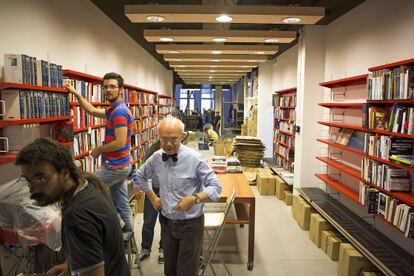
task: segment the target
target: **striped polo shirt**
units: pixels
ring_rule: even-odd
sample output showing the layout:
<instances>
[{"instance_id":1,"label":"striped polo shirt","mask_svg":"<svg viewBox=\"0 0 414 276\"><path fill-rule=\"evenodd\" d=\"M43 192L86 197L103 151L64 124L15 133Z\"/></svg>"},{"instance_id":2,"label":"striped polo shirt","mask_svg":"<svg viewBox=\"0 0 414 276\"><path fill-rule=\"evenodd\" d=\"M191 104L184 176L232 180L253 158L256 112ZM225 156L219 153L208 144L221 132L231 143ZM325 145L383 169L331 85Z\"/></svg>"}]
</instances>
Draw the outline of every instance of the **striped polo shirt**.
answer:
<instances>
[{"instance_id":1,"label":"striped polo shirt","mask_svg":"<svg viewBox=\"0 0 414 276\"><path fill-rule=\"evenodd\" d=\"M127 138L125 144L123 148L119 150L111 152L107 152L102 154L102 164L111 169L118 169L126 167L130 164L130 159L131 137L133 130L133 117L129 109L126 105L122 99L110 107L105 109L105 112L107 120L105 132L105 139L104 143L107 144L115 140L115 128L122 127L127 127Z\"/></svg>"}]
</instances>

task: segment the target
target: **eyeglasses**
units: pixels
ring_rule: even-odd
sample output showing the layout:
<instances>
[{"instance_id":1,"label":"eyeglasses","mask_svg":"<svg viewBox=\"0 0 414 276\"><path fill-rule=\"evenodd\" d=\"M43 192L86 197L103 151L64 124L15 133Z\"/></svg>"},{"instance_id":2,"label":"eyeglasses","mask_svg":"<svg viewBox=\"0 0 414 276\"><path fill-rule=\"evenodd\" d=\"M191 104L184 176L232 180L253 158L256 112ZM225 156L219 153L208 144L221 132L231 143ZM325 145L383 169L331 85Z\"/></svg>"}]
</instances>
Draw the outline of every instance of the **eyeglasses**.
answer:
<instances>
[{"instance_id":1,"label":"eyeglasses","mask_svg":"<svg viewBox=\"0 0 414 276\"><path fill-rule=\"evenodd\" d=\"M113 90L119 88L118 86L114 85L101 85L102 90L109 90L107 89Z\"/></svg>"},{"instance_id":2,"label":"eyeglasses","mask_svg":"<svg viewBox=\"0 0 414 276\"><path fill-rule=\"evenodd\" d=\"M167 143L169 142L173 144L177 143L180 138L181 137L160 137L161 142L163 143Z\"/></svg>"},{"instance_id":3,"label":"eyeglasses","mask_svg":"<svg viewBox=\"0 0 414 276\"><path fill-rule=\"evenodd\" d=\"M33 178L29 180L29 179L24 176L20 176L19 180L23 180L29 183L29 185L43 185L48 183L51 179L51 177L47 178L43 176Z\"/></svg>"}]
</instances>

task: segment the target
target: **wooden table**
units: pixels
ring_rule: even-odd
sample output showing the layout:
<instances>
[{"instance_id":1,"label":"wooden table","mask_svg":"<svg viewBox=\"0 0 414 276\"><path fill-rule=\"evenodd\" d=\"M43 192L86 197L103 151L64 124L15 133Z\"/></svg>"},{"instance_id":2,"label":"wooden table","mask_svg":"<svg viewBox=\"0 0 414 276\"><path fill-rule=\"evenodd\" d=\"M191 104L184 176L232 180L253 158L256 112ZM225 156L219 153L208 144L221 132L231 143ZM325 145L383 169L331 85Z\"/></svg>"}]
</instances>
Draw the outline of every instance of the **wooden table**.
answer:
<instances>
[{"instance_id":1,"label":"wooden table","mask_svg":"<svg viewBox=\"0 0 414 276\"><path fill-rule=\"evenodd\" d=\"M219 180L222 185L222 191L220 195L220 202L225 202L227 197L231 195L233 186L236 192L234 204L236 211L236 220L226 220L226 223L233 224L240 224L240 226L247 224L249 225L248 242L248 255L247 270L253 270L254 254L254 245L255 223L255 197L244 174L240 173L235 174L217 174Z\"/></svg>"}]
</instances>

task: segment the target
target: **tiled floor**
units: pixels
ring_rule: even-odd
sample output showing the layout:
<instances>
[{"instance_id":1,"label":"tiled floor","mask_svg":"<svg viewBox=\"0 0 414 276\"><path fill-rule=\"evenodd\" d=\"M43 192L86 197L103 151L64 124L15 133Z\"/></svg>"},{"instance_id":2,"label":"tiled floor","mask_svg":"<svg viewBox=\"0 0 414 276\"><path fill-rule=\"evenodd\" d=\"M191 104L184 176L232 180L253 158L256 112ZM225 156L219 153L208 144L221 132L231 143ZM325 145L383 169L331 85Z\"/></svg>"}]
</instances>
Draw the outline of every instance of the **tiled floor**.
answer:
<instances>
[{"instance_id":1,"label":"tiled floor","mask_svg":"<svg viewBox=\"0 0 414 276\"><path fill-rule=\"evenodd\" d=\"M248 227L241 228L237 225L226 225L219 244L219 249L231 272L234 276L245 275L276 276L280 275L305 276L313 275L324 276L337 275L337 262L332 261L318 248L309 240L309 232L301 230L291 216L291 207L286 205L274 196L262 196L258 194L256 187L251 186L256 198L256 220L255 243L255 255L253 271L247 271L247 241ZM153 251L150 257L142 262L143 275L163 275L163 266L157 263L159 234L159 225L157 225ZM140 246L142 223L142 214L136 217L137 241ZM226 275L225 271L220 264L213 264L217 275ZM204 275L213 275L209 267ZM209 157L213 153L202 151L205 156ZM138 271L133 269L133 275L139 275Z\"/></svg>"}]
</instances>

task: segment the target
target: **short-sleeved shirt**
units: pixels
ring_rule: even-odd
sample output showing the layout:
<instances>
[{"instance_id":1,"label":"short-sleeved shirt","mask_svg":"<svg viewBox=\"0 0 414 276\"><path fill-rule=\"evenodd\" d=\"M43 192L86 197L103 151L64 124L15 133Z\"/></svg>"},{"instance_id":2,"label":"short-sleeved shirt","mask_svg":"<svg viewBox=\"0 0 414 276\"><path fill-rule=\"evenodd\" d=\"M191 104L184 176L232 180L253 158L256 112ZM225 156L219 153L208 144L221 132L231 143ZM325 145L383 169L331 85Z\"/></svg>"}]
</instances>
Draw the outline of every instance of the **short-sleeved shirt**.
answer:
<instances>
[{"instance_id":1,"label":"short-sleeved shirt","mask_svg":"<svg viewBox=\"0 0 414 276\"><path fill-rule=\"evenodd\" d=\"M62 239L63 247L71 272L75 273L79 273L91 270L104 265L105 275L130 275L130 271L124 253L123 236L118 217L112 204L109 196L105 195L94 183L88 181L88 185L76 195L68 205L63 208L62 229Z\"/></svg>"},{"instance_id":2,"label":"short-sleeved shirt","mask_svg":"<svg viewBox=\"0 0 414 276\"><path fill-rule=\"evenodd\" d=\"M126 105L122 99L112 106L106 109L105 108L105 112L107 120L105 134L105 139L104 143L107 144L115 140L115 129L119 127L127 127L127 138L124 147L121 149L116 151L103 153L102 156L102 162L107 168L112 169L120 169L125 167L130 164L130 152L131 144L130 146L132 131L133 133L133 117L129 109Z\"/></svg>"}]
</instances>

